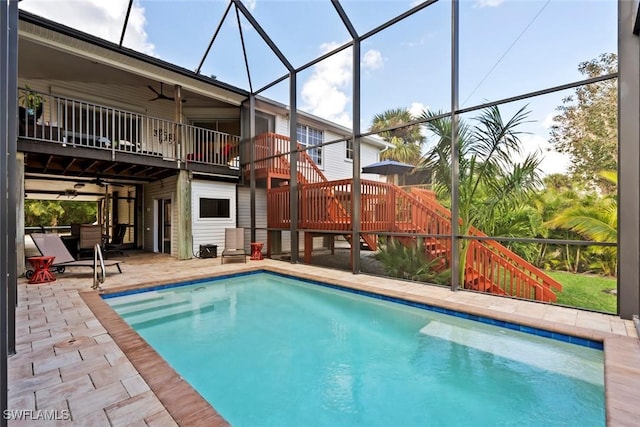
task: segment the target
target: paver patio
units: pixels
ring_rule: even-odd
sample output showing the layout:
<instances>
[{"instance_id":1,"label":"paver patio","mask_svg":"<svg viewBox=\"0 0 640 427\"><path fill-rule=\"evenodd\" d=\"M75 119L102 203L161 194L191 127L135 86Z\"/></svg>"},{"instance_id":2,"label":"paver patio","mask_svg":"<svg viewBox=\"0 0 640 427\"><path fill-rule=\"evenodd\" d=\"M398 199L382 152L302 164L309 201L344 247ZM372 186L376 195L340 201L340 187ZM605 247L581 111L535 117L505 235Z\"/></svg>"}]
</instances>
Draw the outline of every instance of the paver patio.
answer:
<instances>
[{"instance_id":1,"label":"paver patio","mask_svg":"<svg viewBox=\"0 0 640 427\"><path fill-rule=\"evenodd\" d=\"M56 410L72 419L42 422L37 425L139 426L201 425L226 424L222 418L164 363L146 343L109 309L100 308L101 300L91 288L92 276L86 269L65 271L55 282L42 285L28 285L25 278L19 280L18 305L16 313L16 332L17 354L9 358L9 410ZM441 306L523 324L605 341L605 378L608 425L634 425L640 418L640 388L640 343L633 323L614 316L469 292L452 292L448 289L328 269L320 267L269 260L220 265L219 258L181 261L164 255L137 253L124 259L123 274L109 274L103 287L104 291L153 284L168 283L262 268ZM33 420L9 420L10 426L33 425Z\"/></svg>"}]
</instances>

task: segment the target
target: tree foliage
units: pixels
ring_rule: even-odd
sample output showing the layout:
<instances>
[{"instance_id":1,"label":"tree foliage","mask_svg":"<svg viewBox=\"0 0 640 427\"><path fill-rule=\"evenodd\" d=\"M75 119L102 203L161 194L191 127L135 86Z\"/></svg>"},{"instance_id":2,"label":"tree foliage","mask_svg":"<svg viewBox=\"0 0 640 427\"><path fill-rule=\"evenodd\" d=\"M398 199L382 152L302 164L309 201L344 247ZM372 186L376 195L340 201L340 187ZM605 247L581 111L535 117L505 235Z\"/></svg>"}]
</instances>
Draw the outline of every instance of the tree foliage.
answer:
<instances>
[{"instance_id":1,"label":"tree foliage","mask_svg":"<svg viewBox=\"0 0 640 427\"><path fill-rule=\"evenodd\" d=\"M381 245L376 257L382 264L386 272L391 276L409 280L446 285L450 279L451 269L442 270L441 267L441 259L428 256L424 246L424 240L421 238L416 239L415 244L405 245L393 238L382 244Z\"/></svg>"},{"instance_id":2,"label":"tree foliage","mask_svg":"<svg viewBox=\"0 0 640 427\"><path fill-rule=\"evenodd\" d=\"M379 131L382 138L386 141L392 144L392 147L385 150L380 155L381 159L389 159L411 164L417 164L421 157L421 148L425 140L424 136L421 133L420 125L414 124L391 130L385 131L381 130L409 123L415 120L407 108L398 108L388 110L374 116L372 125L370 130L374 132Z\"/></svg>"},{"instance_id":3,"label":"tree foliage","mask_svg":"<svg viewBox=\"0 0 640 427\"><path fill-rule=\"evenodd\" d=\"M523 154L523 147L520 137L521 133L518 129L527 119L528 113L523 107L505 122L497 105L483 110L473 127L469 127L464 123L460 123L458 135L459 181L459 201L460 235L468 235L471 227L491 228L505 212L514 211L527 202L541 185L539 166L541 160L538 153L529 153L522 161L517 161ZM431 119L426 122L427 129L438 137L438 141L423 159L423 165L433 169L437 195L441 198L451 199L452 190L451 175L451 122L448 117L433 119L441 113L424 112L423 119ZM470 240L461 240L460 247L461 260L465 260ZM465 268L461 268L459 274L462 283Z\"/></svg>"},{"instance_id":4,"label":"tree foliage","mask_svg":"<svg viewBox=\"0 0 640 427\"><path fill-rule=\"evenodd\" d=\"M557 229L568 230L585 239L598 242L617 243L617 229L618 209L616 197L609 195L602 196L596 195L588 195L581 197L578 203L574 203L558 211L545 225L551 229ZM571 270L575 272L579 271L581 260L585 264L584 269L600 271L608 275L615 275L617 271L617 248L613 246L589 246L583 254L584 261L580 259L580 254L576 253L575 267ZM615 186L617 182L617 177L615 171L605 171L598 174L601 178Z\"/></svg>"},{"instance_id":5,"label":"tree foliage","mask_svg":"<svg viewBox=\"0 0 640 427\"><path fill-rule=\"evenodd\" d=\"M36 226L41 226L46 227L50 226L69 225L73 223L92 223L96 221L98 208L96 202L91 202L36 200L25 200L25 226L31 227Z\"/></svg>"},{"instance_id":6,"label":"tree foliage","mask_svg":"<svg viewBox=\"0 0 640 427\"><path fill-rule=\"evenodd\" d=\"M605 193L615 192L615 186L599 176L600 171L617 169L617 79L610 79L576 88L574 94L563 99L563 105L556 108L558 113L554 118L550 141L557 151L568 154L571 160L570 172L575 179L583 181L590 187L598 188ZM617 72L617 54L609 53L601 55L595 59L581 63L577 69L586 77L591 78Z\"/></svg>"}]
</instances>

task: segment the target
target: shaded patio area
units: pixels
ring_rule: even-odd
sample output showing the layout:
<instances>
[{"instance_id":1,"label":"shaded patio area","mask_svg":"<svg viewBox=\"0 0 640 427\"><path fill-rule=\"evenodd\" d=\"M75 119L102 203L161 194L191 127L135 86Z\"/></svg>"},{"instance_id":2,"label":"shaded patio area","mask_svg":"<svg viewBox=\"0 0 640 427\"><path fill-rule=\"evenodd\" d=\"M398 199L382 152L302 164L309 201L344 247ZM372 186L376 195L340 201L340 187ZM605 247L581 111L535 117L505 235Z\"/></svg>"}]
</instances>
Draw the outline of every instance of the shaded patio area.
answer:
<instances>
[{"instance_id":1,"label":"shaded patio area","mask_svg":"<svg viewBox=\"0 0 640 427\"><path fill-rule=\"evenodd\" d=\"M9 409L20 409L68 411L74 424L98 426L119 425L225 425L225 421L196 394L189 398L183 393L167 393L167 384L189 388L121 319L106 311L96 292L90 290L92 276L82 269L58 275L57 281L42 285L28 285L23 277L19 281L19 298L17 310L17 354L9 359ZM452 292L448 289L306 265L270 260L220 264L220 258L179 261L170 256L138 252L123 259L122 274L108 274L103 291L190 280L258 269L264 269L420 302L474 314L605 342L605 381L608 424L613 425L632 425L640 415L637 403L640 392L634 385L640 381L640 345L633 323L615 316L470 292ZM12 421L9 425L28 425L28 421Z\"/></svg>"}]
</instances>

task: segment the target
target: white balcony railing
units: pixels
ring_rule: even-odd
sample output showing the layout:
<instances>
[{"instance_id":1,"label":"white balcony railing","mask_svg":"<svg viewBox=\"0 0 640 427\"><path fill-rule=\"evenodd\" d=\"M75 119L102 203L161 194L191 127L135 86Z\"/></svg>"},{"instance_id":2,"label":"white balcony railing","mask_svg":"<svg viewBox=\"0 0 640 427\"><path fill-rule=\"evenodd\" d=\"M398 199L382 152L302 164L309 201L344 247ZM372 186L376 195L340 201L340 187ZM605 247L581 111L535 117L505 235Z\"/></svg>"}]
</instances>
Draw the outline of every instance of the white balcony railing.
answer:
<instances>
[{"instance_id":1,"label":"white balcony railing","mask_svg":"<svg viewBox=\"0 0 640 427\"><path fill-rule=\"evenodd\" d=\"M52 95L40 94L46 102L35 113L20 106L18 137L24 139L32 139L62 144L64 146L84 147L111 151L115 159L115 152L126 152L144 156L158 157L166 160L199 163L232 167L238 167L238 153L239 137L219 132L104 106L84 101Z\"/></svg>"}]
</instances>

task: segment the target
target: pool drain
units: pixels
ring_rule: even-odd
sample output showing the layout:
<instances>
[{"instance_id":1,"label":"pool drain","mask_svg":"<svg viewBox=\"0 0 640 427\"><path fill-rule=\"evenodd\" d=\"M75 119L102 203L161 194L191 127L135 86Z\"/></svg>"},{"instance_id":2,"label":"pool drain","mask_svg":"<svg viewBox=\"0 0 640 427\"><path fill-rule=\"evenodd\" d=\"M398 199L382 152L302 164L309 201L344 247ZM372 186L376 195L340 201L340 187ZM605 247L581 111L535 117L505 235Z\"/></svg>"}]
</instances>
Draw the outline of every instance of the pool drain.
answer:
<instances>
[{"instance_id":1,"label":"pool drain","mask_svg":"<svg viewBox=\"0 0 640 427\"><path fill-rule=\"evenodd\" d=\"M64 349L67 348L73 348L83 346L91 342L90 338L86 336L81 336L77 337L73 337L59 342L54 344L54 348Z\"/></svg>"}]
</instances>

